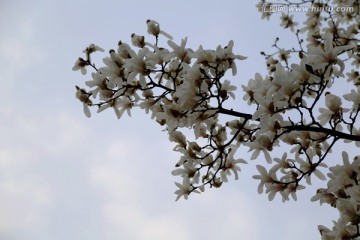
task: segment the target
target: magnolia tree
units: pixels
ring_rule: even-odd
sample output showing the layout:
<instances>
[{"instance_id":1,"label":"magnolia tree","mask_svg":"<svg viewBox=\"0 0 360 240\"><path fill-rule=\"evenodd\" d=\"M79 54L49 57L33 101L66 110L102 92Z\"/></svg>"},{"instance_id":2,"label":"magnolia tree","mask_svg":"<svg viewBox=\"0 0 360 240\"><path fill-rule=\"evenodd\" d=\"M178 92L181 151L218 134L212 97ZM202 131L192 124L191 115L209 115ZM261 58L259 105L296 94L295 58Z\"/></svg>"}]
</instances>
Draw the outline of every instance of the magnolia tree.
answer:
<instances>
[{"instance_id":1,"label":"magnolia tree","mask_svg":"<svg viewBox=\"0 0 360 240\"><path fill-rule=\"evenodd\" d=\"M360 156L356 156L356 147L360 147L359 107L360 103L360 77L357 68L360 64L360 50L358 34L360 30L360 0L334 0L330 5L329 1L309 1L291 2L286 0L278 3L260 2L257 6L265 19L280 11L281 26L291 30L298 43L290 49L279 47L279 38L275 40L273 53L260 52L265 58L268 74L264 76L258 73L242 86L243 100L253 107L253 112L243 112L240 108L230 108L229 101L235 97L237 87L227 79L229 70L232 75L237 75L236 62L247 58L233 53L234 42L230 41L226 47L219 46L215 49L205 49L201 46L195 50L186 47L187 37L178 44L153 20L146 21L149 38L135 34L131 34L131 44L120 41L116 50L109 50L109 55L103 59L104 66L98 68L92 60L93 53L104 49L92 44L84 50L85 56L77 60L73 69L85 74L91 69L91 80L85 82L86 88L77 87L76 97L82 102L85 115L90 118L92 106L98 113L111 108L119 119L126 112L130 117L132 108L141 108L168 131L170 141L177 145L173 148L181 155L172 174L183 179L177 183L176 200L182 197L187 199L190 194L203 192L208 187L220 187L231 175L237 180L240 167L247 160L237 157L239 150L250 152L250 159L257 159L258 174L252 177L259 181L258 193L265 192L271 201L278 193L284 202L296 198L297 191L304 189L314 177L327 181L327 187L318 189L311 200L331 205L339 211L339 219L329 228L319 225L319 229L322 239L355 239L360 237ZM331 149L340 141L353 144L354 152L342 152L342 160L336 165L328 166L331 161ZM291 14L294 11L304 11L305 20L301 28ZM344 94L334 89L340 84L347 86ZM274 156L275 149L285 152L278 157ZM160 44L159 38L167 39L166 44Z\"/></svg>"}]
</instances>

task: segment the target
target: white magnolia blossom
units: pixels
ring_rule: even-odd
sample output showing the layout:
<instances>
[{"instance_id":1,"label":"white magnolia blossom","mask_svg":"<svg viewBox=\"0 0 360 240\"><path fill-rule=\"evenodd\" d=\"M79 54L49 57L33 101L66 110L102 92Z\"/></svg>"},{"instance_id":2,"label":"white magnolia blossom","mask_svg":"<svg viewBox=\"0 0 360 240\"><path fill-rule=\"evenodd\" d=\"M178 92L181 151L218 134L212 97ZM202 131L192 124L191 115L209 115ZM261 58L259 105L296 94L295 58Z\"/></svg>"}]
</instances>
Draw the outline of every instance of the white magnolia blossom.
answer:
<instances>
[{"instance_id":1,"label":"white magnolia blossom","mask_svg":"<svg viewBox=\"0 0 360 240\"><path fill-rule=\"evenodd\" d=\"M331 230L323 226L319 227L319 229L322 235L323 239L352 239L351 236L357 236L357 232L356 227L359 223L359 215L360 217L359 206L360 198L358 182L360 179L360 156L355 157L351 163L347 153L343 151L342 155L343 159L343 164L330 167L330 172L328 176L330 179L328 183L328 188L324 189L319 189L316 195L312 199L312 201L320 201L321 204L326 203L338 209L340 216L339 220L334 222L334 226Z\"/></svg>"},{"instance_id":2,"label":"white magnolia blossom","mask_svg":"<svg viewBox=\"0 0 360 240\"><path fill-rule=\"evenodd\" d=\"M327 123L331 121L337 122L341 120L344 111L347 111L347 109L343 109L342 106L341 108L342 104L341 98L328 92L325 97L325 104L327 108L319 108L320 115L318 117L319 120L321 125L325 125Z\"/></svg>"},{"instance_id":3,"label":"white magnolia blossom","mask_svg":"<svg viewBox=\"0 0 360 240\"><path fill-rule=\"evenodd\" d=\"M258 192L259 194L263 193L265 184L267 184L268 185L273 183L275 179L276 180L277 180L276 173L275 171L269 171L269 174L267 171L262 165L256 165L258 172L259 170L260 175L254 175L253 178L254 179L260 180L260 182L258 186Z\"/></svg>"},{"instance_id":4,"label":"white magnolia blossom","mask_svg":"<svg viewBox=\"0 0 360 240\"><path fill-rule=\"evenodd\" d=\"M72 69L74 71L80 70L83 75L86 75L87 71L86 68L89 64L87 61L82 58L78 58L75 63L75 64Z\"/></svg>"},{"instance_id":5,"label":"white magnolia blossom","mask_svg":"<svg viewBox=\"0 0 360 240\"><path fill-rule=\"evenodd\" d=\"M83 104L83 110L86 117L90 117L91 115L91 113L89 107L92 103L92 102L89 98L91 95L91 93L86 92L86 90L77 86L76 87L77 91L76 92L76 98L80 100Z\"/></svg>"},{"instance_id":6,"label":"white magnolia blossom","mask_svg":"<svg viewBox=\"0 0 360 240\"><path fill-rule=\"evenodd\" d=\"M198 193L200 192L196 190L195 191L193 186L191 186L189 179L190 178L183 178L183 180L182 184L175 182L176 185L179 189L175 191L176 196L177 194L176 201L182 197L184 197L186 199L188 198L189 194L193 192Z\"/></svg>"},{"instance_id":7,"label":"white magnolia blossom","mask_svg":"<svg viewBox=\"0 0 360 240\"><path fill-rule=\"evenodd\" d=\"M360 103L360 86L358 86L356 90L353 89L352 88L351 93L346 94L342 97L348 101L353 102L353 106L352 107L353 111L357 111L359 109Z\"/></svg>"},{"instance_id":8,"label":"white magnolia blossom","mask_svg":"<svg viewBox=\"0 0 360 240\"><path fill-rule=\"evenodd\" d=\"M334 47L333 34L326 32L324 39L324 45L323 49L316 47L309 47L309 55L312 57L308 59L314 70L324 69L328 66L332 68L334 76L343 76L342 72L343 73L345 66L344 62L338 57L339 54L355 47L355 45L351 45L339 46ZM334 65L338 65L339 69L335 68Z\"/></svg>"},{"instance_id":9,"label":"white magnolia blossom","mask_svg":"<svg viewBox=\"0 0 360 240\"><path fill-rule=\"evenodd\" d=\"M160 24L154 20L147 19L149 20L146 21L147 25L147 29L148 33L157 37L161 34L170 39L171 40L173 40L173 37L169 34L160 29Z\"/></svg>"},{"instance_id":10,"label":"white magnolia blossom","mask_svg":"<svg viewBox=\"0 0 360 240\"><path fill-rule=\"evenodd\" d=\"M104 65L98 68L92 60L94 52L105 51L98 46L92 44L84 50L85 57L81 57L76 60L73 70L85 74L92 69L91 78L85 81L86 88L76 87L76 96L82 104L86 116L91 117L90 107L97 108L98 113L111 108L119 119L126 113L130 117L132 108L139 107L166 130L179 158L171 174L183 180L176 182L176 200L182 198L187 199L190 194L203 192L209 187L218 188L231 179L238 180L242 164L246 164L246 150L250 153L250 160L257 161L256 167L259 173L252 178L259 181L258 192L267 194L270 201L279 196L283 201L296 200L298 192L310 184L314 176L323 181L326 187L319 188L311 200L330 205L339 211L339 217L330 228L320 225L318 228L322 239L356 239L360 237L360 156L356 156L356 151L342 153L342 161L336 161L336 151L332 151L340 139L353 147L360 147L360 127L359 123L360 109L360 74L357 68L360 64L359 15L358 10L346 13L325 10L320 12L308 11L302 27L290 13L279 14L282 28L289 28L299 44L290 48L281 47L281 39L277 38L273 46L274 51L269 54L261 52L265 59L264 70L267 74L254 73L254 78L247 81L241 77L241 71L247 67L245 61L238 68L239 60L246 60L244 56L234 53L234 41L230 40L226 46L218 46L208 50L201 46L195 50L189 47L186 36L179 42L161 28L159 23L154 20L146 20L148 36L131 34L130 44L120 40L116 49L111 49L108 56L103 58ZM272 4L264 0L256 6L263 12L262 17L268 19L276 13L269 11ZM358 1L347 1L333 0L333 7L359 7ZM237 104L239 89L244 92L243 100L253 109L248 112L242 111L241 104ZM323 7L323 1L301 1L300 5L309 4L313 7ZM280 1L283 6L296 6L290 1ZM160 37L166 37L165 45L160 44ZM340 85L345 92L336 92ZM239 49L247 47L240 44Z\"/></svg>"},{"instance_id":11,"label":"white magnolia blossom","mask_svg":"<svg viewBox=\"0 0 360 240\"><path fill-rule=\"evenodd\" d=\"M269 151L272 151L273 147L273 143L271 138L269 136L265 135L261 135L259 136L255 136L255 141L249 144L249 151L253 151L253 152L250 159L253 160L258 158L260 152L264 152L263 153L267 162L270 163L272 162L272 159L270 154Z\"/></svg>"}]
</instances>

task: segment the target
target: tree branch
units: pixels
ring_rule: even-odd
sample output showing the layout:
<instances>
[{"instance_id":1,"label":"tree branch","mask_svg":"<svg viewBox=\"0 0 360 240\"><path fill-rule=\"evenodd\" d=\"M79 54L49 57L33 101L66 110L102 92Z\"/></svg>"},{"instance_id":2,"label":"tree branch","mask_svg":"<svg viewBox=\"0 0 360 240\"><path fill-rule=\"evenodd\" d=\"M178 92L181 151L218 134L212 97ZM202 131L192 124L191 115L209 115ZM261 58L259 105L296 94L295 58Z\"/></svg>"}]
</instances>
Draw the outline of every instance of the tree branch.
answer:
<instances>
[{"instance_id":1,"label":"tree branch","mask_svg":"<svg viewBox=\"0 0 360 240\"><path fill-rule=\"evenodd\" d=\"M318 127L303 125L294 125L290 126L287 126L281 127L289 131L304 131L317 132L324 133L330 135L331 135L340 139L343 139L355 141L360 141L360 136L351 134L345 133L331 129L322 127ZM232 116L244 118L248 120L252 120L252 115L247 113L243 113L232 110L226 109L221 107L220 109L219 107L218 113L220 113ZM259 121L259 119L257 119L253 121Z\"/></svg>"},{"instance_id":2,"label":"tree branch","mask_svg":"<svg viewBox=\"0 0 360 240\"><path fill-rule=\"evenodd\" d=\"M360 136L356 135L349 134L341 132L331 129L321 127L317 127L302 125L294 125L292 126L286 126L282 127L284 128L291 131L307 131L316 132L325 133L338 138L341 139L343 139L355 141L360 141Z\"/></svg>"},{"instance_id":3,"label":"tree branch","mask_svg":"<svg viewBox=\"0 0 360 240\"><path fill-rule=\"evenodd\" d=\"M231 110L220 107L218 111L218 113L220 113L233 116L238 117L244 118L249 120L252 119L252 115L250 114L238 112L231 109Z\"/></svg>"}]
</instances>

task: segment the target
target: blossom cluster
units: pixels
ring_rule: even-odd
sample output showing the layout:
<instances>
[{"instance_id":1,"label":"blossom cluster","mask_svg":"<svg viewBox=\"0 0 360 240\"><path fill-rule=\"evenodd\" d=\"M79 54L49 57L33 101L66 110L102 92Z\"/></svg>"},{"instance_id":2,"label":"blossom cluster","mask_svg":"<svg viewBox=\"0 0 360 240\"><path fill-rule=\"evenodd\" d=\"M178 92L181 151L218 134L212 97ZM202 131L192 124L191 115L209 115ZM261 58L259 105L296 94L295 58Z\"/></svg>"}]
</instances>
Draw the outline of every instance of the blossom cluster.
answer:
<instances>
[{"instance_id":1,"label":"blossom cluster","mask_svg":"<svg viewBox=\"0 0 360 240\"><path fill-rule=\"evenodd\" d=\"M309 6L325 10L313 11L306 12L306 18L301 28L294 30L299 24L289 12L280 14L281 26L294 32L299 45L288 49L279 46L280 39L276 39L274 44L275 52L270 54L262 53L265 57L269 75L266 80L271 88L280 76L290 81L281 84L293 85L289 91L296 98L290 98L290 104L274 102L280 116L287 120L293 136L287 135L287 143L294 146L291 151L296 154L293 159L282 158L282 168L275 165L268 171L263 166L258 166L258 171L263 174L253 177L260 180L261 190L264 185L271 199L275 185L279 185L276 190L286 199L290 195L279 187L285 184L298 184L299 176L310 183L311 173L321 179L327 179L318 167L326 167L324 159L329 158L332 148L338 140L343 139L345 143L355 141L355 146L359 148L359 123L358 119L360 99L358 74L357 70L359 55L359 40L357 36L359 32L359 2L351 0L347 1L332 0L333 8L349 7L355 11L349 12L331 12L330 1L310 1L303 0L296 2L284 1L280 3L273 3L288 6ZM350 163L347 153L343 152L343 164L330 168L328 188L319 190L312 200L318 200L322 203L328 203L339 211L340 217L338 221L334 221L334 227L330 230L323 226L318 226L323 239L357 239L359 235L359 223L356 219L359 215L356 210L360 208L358 197L349 192L358 193L360 189L357 184L358 156ZM256 100L256 91L251 91L246 100L261 107L263 100ZM261 94L269 99L274 99L277 94L265 92ZM258 5L259 11L264 4L273 4L262 0ZM269 19L274 13L263 13L263 18ZM345 179L349 173L353 182ZM290 174L295 180L282 180L287 177L291 179ZM297 131L301 129L302 137ZM306 39L302 39L301 35L305 35ZM257 89L252 82L252 88ZM343 90L345 94L339 95ZM346 84L345 79L351 84ZM279 179L278 174L282 175Z\"/></svg>"},{"instance_id":2,"label":"blossom cluster","mask_svg":"<svg viewBox=\"0 0 360 240\"><path fill-rule=\"evenodd\" d=\"M75 63L73 70L79 70L85 75L87 68L93 68L92 79L85 82L89 90L77 86L76 96L83 104L84 112L87 117L91 116L90 106L97 107L97 113L111 108L119 119L125 112L131 117L131 109L135 107L141 108L160 124L166 127L170 141L177 143L174 150L180 152L182 156L176 165L178 169L174 170L173 174L183 177L182 183L175 183L180 189L176 191L177 199L182 196L186 198L192 192L203 191L206 184L216 187L220 187L222 183L228 181L229 175L234 175L237 180L240 169L239 164L246 161L234 156L237 148L236 143L241 131L245 137L251 127L247 122L249 118L228 122L226 126L219 122L219 114L232 111L224 108L224 103L230 98L235 98L234 92L237 88L228 80L222 80L227 72L231 71L232 75L236 75L237 71L236 61L247 58L233 53L234 42L230 41L225 47L219 46L214 50L203 49L201 45L196 51L186 47L187 38L182 39L180 44L176 44L169 34L160 29L160 24L153 20L147 20L148 34L155 37L155 44L150 43L145 40L145 36L131 34L131 45L120 41L116 50L109 50L109 56L103 59L105 66L97 68L91 59L92 53L104 50L98 46L92 44L84 50L86 58L79 58ZM194 140L190 142L180 130L184 128L193 129ZM166 36L168 48L163 47L158 44L159 35ZM205 140L203 145L196 143L200 138ZM228 130L233 137L229 138Z\"/></svg>"},{"instance_id":3,"label":"blossom cluster","mask_svg":"<svg viewBox=\"0 0 360 240\"><path fill-rule=\"evenodd\" d=\"M314 176L322 180L328 179L324 171L328 169L326 159L330 157L333 146L341 140L360 146L360 128L358 118L360 110L360 74L354 69L348 70L349 66L360 66L360 50L357 37L359 30L359 14L351 12L345 16L338 12L308 12L304 27L296 31L298 24L291 15L285 13L281 16L282 26L293 31L298 42L298 46L287 49L279 46L279 39L274 40L275 53L261 53L265 58L268 74L264 76L258 73L240 88L244 91L243 100L255 110L249 114L229 107L228 102L235 99L237 92L236 84L229 80L230 72L234 77L237 73L237 62L247 57L233 53L234 42L230 40L226 46L219 46L214 49L204 49L201 45L197 50L187 47L187 37L177 44L171 35L162 30L159 23L153 20L146 20L148 36L131 34L130 44L120 40L116 49L111 49L108 56L103 59L104 66L98 68L92 60L93 53L105 51L100 47L92 44L84 50L85 58L78 58L72 70L80 70L84 75L91 69L91 79L85 82L86 87L76 87L76 96L82 103L86 117L91 117L90 106L100 112L111 108L119 119L126 112L130 117L133 107L141 108L168 131L170 141L174 143L174 150L181 155L172 174L181 178L181 182L176 182L176 200L182 197L187 199L190 194L204 192L207 186L218 188L231 177L237 179L241 164L248 163L239 152L246 149L250 154L249 160L257 160L258 175L253 176L259 183L258 192L267 194L270 201L278 194L284 202L296 198L296 193L312 181ZM343 164L330 167L328 189L319 189L313 200L328 203L339 210L340 216L333 229L319 227L323 239L353 239L359 236L359 215L358 156L351 163L344 152ZM339 94L336 90L338 84L343 84L345 78L351 88L344 94ZM359 8L358 1L334 1L335 7L350 3ZM285 2L282 4L307 4L322 5L322 1L302 1L298 3ZM274 156L275 148L290 149L279 157ZM167 39L165 47L159 43L159 37ZM257 8L262 9L267 2L261 1ZM263 17L268 19L272 13L263 12ZM272 165L266 168L265 163Z\"/></svg>"},{"instance_id":4,"label":"blossom cluster","mask_svg":"<svg viewBox=\"0 0 360 240\"><path fill-rule=\"evenodd\" d=\"M360 178L360 156L357 156L350 162L347 152L342 152L343 164L334 166L329 168L330 171L328 175L330 180L329 180L327 188L322 188L318 189L317 193L312 199L312 201L318 201L322 204L325 203L337 208L339 212L340 218L336 221L334 221L334 225L331 230L326 227L321 225L318 227L323 239L355 239L360 237L360 232L359 228L360 220L360 210L359 206L360 200L359 184Z\"/></svg>"}]
</instances>

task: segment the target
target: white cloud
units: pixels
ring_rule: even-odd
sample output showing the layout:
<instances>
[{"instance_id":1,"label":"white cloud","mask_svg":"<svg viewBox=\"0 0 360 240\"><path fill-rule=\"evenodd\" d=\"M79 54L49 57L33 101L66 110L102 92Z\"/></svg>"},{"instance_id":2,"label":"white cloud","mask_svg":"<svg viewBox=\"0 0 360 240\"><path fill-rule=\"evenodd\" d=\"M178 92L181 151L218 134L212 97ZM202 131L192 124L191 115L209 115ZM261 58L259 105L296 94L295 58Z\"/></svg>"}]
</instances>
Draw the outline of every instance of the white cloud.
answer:
<instances>
[{"instance_id":1,"label":"white cloud","mask_svg":"<svg viewBox=\"0 0 360 240\"><path fill-rule=\"evenodd\" d=\"M133 139L123 140L119 139L110 144L100 164L93 166L90 171L90 178L99 193L103 196L102 208L102 218L112 233L119 237L130 239L219 239L235 239L234 235L246 239L256 239L256 229L254 216L251 212L255 207L248 198L240 192L233 193L226 191L221 193L222 189L216 191L212 189L200 196L195 195L186 201L174 202L174 197L172 193L175 189L175 185L171 184L171 192L164 193L162 185L167 185L175 180L161 165L161 159L167 159L172 160L165 150L160 160L154 163L149 163L148 159L154 159L154 156L159 156L159 149L154 147L157 143L142 145L149 141L139 139L135 145ZM150 170L149 165L158 165L157 172ZM163 175L158 179L152 178L153 173ZM142 156L147 156L146 160ZM154 188L150 188L153 183ZM169 147L166 142L165 146Z\"/></svg>"},{"instance_id":2,"label":"white cloud","mask_svg":"<svg viewBox=\"0 0 360 240\"><path fill-rule=\"evenodd\" d=\"M122 236L126 236L130 239L139 240L146 239L169 240L167 239L178 240L185 240L192 239L185 225L173 215L164 213L151 216L147 214L143 209L135 205L130 204L130 205L116 203L112 204L108 204L103 207L103 212L106 223L112 227L112 231Z\"/></svg>"},{"instance_id":3,"label":"white cloud","mask_svg":"<svg viewBox=\"0 0 360 240\"><path fill-rule=\"evenodd\" d=\"M37 46L33 46L31 41L25 39L20 36L6 36L1 38L0 45L0 61L7 65L7 66L17 70L26 69L30 67L35 65L44 58L44 54ZM20 27L26 27L25 25Z\"/></svg>"},{"instance_id":4,"label":"white cloud","mask_svg":"<svg viewBox=\"0 0 360 240\"><path fill-rule=\"evenodd\" d=\"M101 193L106 194L110 199L114 199L120 201L126 197L135 195L136 187L134 179L131 176L131 172L126 172L126 170L120 168L110 164L106 165L97 165L93 166L90 170L90 180L93 185L99 189Z\"/></svg>"},{"instance_id":5,"label":"white cloud","mask_svg":"<svg viewBox=\"0 0 360 240\"><path fill-rule=\"evenodd\" d=\"M135 144L132 140L120 138L110 143L102 158L101 164L95 164L90 170L90 180L94 187L105 197L101 206L102 212L102 218L105 222L107 227L112 234L112 238L116 238L114 235L120 238L135 239L168 239L181 240L191 239L183 223L177 217L174 213L167 213L160 207L161 203L153 204L151 200L157 195L161 195L161 192L156 192L149 188L145 189L142 185L143 181L149 181L154 182L151 175L156 173L146 170L149 163L148 159L144 159L142 156L157 155L155 150L149 151L153 145L148 143L146 147L143 145L146 141L139 139ZM139 146L144 146L140 152ZM160 166L159 171L162 171Z\"/></svg>"},{"instance_id":6,"label":"white cloud","mask_svg":"<svg viewBox=\"0 0 360 240\"><path fill-rule=\"evenodd\" d=\"M32 174L28 174L25 176L21 176L25 172L19 172L19 176L14 176L13 178L1 179L0 186L0 232L8 232L20 228L24 229L27 228L40 228L46 221L46 210L49 206L51 202L51 187L40 178L37 177Z\"/></svg>"},{"instance_id":7,"label":"white cloud","mask_svg":"<svg viewBox=\"0 0 360 240\"><path fill-rule=\"evenodd\" d=\"M52 217L49 212L60 199L54 199L64 187L57 184L64 180L58 180L56 176L68 176L71 180L77 177L67 173L70 171L65 168L55 168L52 166L62 166L58 163L71 156L76 156L76 150L79 149L79 142L85 142L91 135L91 130L85 129L87 127L83 123L68 113L62 112L52 114L52 112L27 114L15 108L15 106L8 105L7 110L1 117L2 121L0 128L2 135L0 143L0 232L5 236L14 237L10 239L21 239L20 235L26 232L33 232L41 239L40 235L45 234L38 231L50 222L47 221Z\"/></svg>"},{"instance_id":8,"label":"white cloud","mask_svg":"<svg viewBox=\"0 0 360 240\"><path fill-rule=\"evenodd\" d=\"M5 154L9 155L9 149L11 149L12 154L19 155L24 155L28 162L32 158L36 158L48 154L59 154L67 151L74 150L86 145L89 141L87 141L93 133L90 128L80 120L64 111L56 112L49 111L47 112L35 112L32 114L25 113L13 106L2 117L3 123L0 127L4 137L2 147L8 146ZM21 152L16 151L21 148Z\"/></svg>"}]
</instances>

